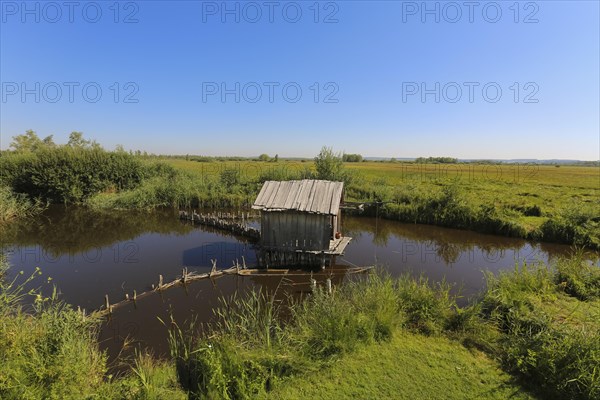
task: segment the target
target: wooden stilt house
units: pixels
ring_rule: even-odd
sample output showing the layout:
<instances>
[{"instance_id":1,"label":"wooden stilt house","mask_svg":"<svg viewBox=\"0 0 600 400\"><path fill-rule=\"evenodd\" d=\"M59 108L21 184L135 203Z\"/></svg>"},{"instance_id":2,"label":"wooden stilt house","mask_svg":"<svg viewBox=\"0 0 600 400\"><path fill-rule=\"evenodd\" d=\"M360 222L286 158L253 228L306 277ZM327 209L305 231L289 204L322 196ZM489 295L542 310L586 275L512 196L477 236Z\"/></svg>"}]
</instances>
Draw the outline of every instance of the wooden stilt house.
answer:
<instances>
[{"instance_id":1,"label":"wooden stilt house","mask_svg":"<svg viewBox=\"0 0 600 400\"><path fill-rule=\"evenodd\" d=\"M261 227L259 259L264 266L313 265L320 265L324 267L327 263L332 263L335 255L341 255L351 239L342 235L340 206L343 200L343 182L336 182L320 180L299 180L295 181L266 181L251 208L261 211Z\"/></svg>"}]
</instances>

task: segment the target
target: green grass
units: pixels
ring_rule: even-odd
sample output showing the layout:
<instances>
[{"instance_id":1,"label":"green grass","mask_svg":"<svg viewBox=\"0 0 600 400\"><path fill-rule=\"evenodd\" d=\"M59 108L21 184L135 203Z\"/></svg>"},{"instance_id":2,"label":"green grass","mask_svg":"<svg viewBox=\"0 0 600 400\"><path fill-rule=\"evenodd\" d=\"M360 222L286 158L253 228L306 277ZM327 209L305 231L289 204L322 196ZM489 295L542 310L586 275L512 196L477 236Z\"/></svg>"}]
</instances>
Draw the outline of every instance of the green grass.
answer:
<instances>
[{"instance_id":1,"label":"green grass","mask_svg":"<svg viewBox=\"0 0 600 400\"><path fill-rule=\"evenodd\" d=\"M592 294L581 301L580 291L572 291L564 281L565 271L595 269L593 273L576 275L582 284L587 287L597 280L598 269L587 265L579 253L570 258L559 260L557 270L549 271L546 266L519 266L512 272L505 272L496 277L488 275L488 288L481 301L483 318L496 326L501 335L494 347L494 351L502 361L506 370L520 376L531 386L546 397L572 399L597 399L600 394L600 331L598 298Z\"/></svg>"},{"instance_id":2,"label":"green grass","mask_svg":"<svg viewBox=\"0 0 600 400\"><path fill-rule=\"evenodd\" d=\"M360 347L356 352L335 362L331 367L305 377L285 379L274 391L262 397L266 399L404 399L408 400L421 399L514 399L533 399L531 395L523 391L510 375L500 369L497 363L478 351L466 349L458 343L443 337L426 337L406 332L396 334L388 343Z\"/></svg>"}]
</instances>

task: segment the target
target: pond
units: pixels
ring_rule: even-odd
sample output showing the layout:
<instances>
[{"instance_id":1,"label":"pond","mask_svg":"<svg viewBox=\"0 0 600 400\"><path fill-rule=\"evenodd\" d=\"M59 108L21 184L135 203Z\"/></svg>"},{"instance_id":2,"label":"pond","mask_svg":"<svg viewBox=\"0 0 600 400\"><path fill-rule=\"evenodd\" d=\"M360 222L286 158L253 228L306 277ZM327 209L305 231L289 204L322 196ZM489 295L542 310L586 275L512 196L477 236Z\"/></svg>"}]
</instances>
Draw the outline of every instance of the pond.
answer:
<instances>
[{"instance_id":1,"label":"pond","mask_svg":"<svg viewBox=\"0 0 600 400\"><path fill-rule=\"evenodd\" d=\"M10 263L9 279L22 271L26 277L39 267L43 274L31 284L48 296L56 284L61 299L70 304L89 310L99 309L104 303L104 296L108 295L112 303L122 300L126 294L140 293L150 290L161 274L167 283L177 278L184 266L195 272L210 272L212 259L217 260L218 269L228 268L235 262L244 260L249 267L256 265L256 255L253 245L244 239L213 229L191 225L178 219L176 210L146 211L93 211L83 208L52 207L34 223L14 225L2 233L2 245ZM344 255L336 258L336 267L378 265L395 276L405 273L425 276L435 283L446 279L465 300L483 288L485 270L495 272L514 267L517 262L549 261L570 251L569 246L541 243L438 227L403 223L366 217L343 216L344 235L353 237ZM104 324L101 334L102 345L114 359L125 342L133 341L149 347L158 355L166 353L166 329L160 320L168 322L172 316L180 325L194 317L200 322L208 321L220 299L252 287L264 287L297 293L309 290L309 274L284 281L279 277L251 276L227 276L213 280L204 280L145 297L116 310L110 320ZM343 275L337 275L334 284L343 279Z\"/></svg>"}]
</instances>

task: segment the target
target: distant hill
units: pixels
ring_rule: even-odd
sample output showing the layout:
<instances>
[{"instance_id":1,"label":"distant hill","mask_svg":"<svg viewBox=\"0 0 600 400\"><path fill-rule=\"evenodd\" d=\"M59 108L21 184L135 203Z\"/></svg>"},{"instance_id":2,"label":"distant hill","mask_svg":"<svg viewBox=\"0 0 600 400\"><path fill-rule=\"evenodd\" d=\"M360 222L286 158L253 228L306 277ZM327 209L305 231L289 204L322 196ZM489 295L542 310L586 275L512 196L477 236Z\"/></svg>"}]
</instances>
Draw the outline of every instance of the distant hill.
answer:
<instances>
[{"instance_id":1,"label":"distant hill","mask_svg":"<svg viewBox=\"0 0 600 400\"><path fill-rule=\"evenodd\" d=\"M588 161L572 159L458 159L459 162L489 162L493 163L520 164L525 164L529 163L538 164L561 165L600 165L600 160L596 161ZM387 161L391 159L388 157L364 157L364 160L371 161ZM393 158L398 161L415 161L417 158L398 157Z\"/></svg>"}]
</instances>

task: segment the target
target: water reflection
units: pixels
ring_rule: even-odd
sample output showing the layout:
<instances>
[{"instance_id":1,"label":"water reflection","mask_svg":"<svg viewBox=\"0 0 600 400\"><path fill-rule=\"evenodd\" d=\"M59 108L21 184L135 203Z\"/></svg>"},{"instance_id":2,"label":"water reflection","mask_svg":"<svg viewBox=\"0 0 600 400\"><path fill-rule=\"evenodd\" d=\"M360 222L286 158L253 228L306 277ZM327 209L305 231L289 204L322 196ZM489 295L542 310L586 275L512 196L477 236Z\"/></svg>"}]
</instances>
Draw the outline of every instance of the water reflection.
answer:
<instances>
[{"instance_id":1,"label":"water reflection","mask_svg":"<svg viewBox=\"0 0 600 400\"><path fill-rule=\"evenodd\" d=\"M202 228L179 221L174 211L136 212L96 212L85 209L54 207L34 223L10 226L2 232L2 249L8 252L12 275L22 269L27 275L39 266L45 275L38 283L46 294L51 293L53 283L59 288L65 301L89 310L99 308L103 303L104 295L108 294L113 304L135 290L138 294L150 289L162 274L166 282L175 280L184 265L194 272L208 272L212 266L211 260L218 260L218 268L226 268L243 258L249 267L256 265L256 255L252 244L217 230ZM482 289L484 269L495 272L513 267L516 262L549 261L570 251L568 246L552 244L532 243L522 240L431 226L408 224L371 218L345 217L343 221L344 234L353 237L345 255L336 259L337 265L381 265L393 275L404 273L423 274L433 281L447 280L458 288L465 299ZM281 290L282 294L298 294L308 290L310 274L284 281L279 277L252 276L248 277L228 277L191 283L186 290L176 288L159 295L153 294L117 310L102 332L103 344L114 358L128 336L164 354L166 347L166 330L157 317L167 322L171 315L181 324L193 315L200 321L208 321L220 296L229 296L238 291L256 287ZM53 278L52 283L43 283L46 275ZM343 275L334 277L339 281Z\"/></svg>"},{"instance_id":2,"label":"water reflection","mask_svg":"<svg viewBox=\"0 0 600 400\"><path fill-rule=\"evenodd\" d=\"M153 233L183 235L189 233L193 228L178 221L173 210L163 210L150 212L134 211L96 211L80 207L74 207L52 206L36 220L17 223L3 227L0 232L3 246L38 247L44 254L39 255L51 259L80 253L91 252L99 248L108 247L118 242L125 242L130 241L143 234Z\"/></svg>"}]
</instances>

